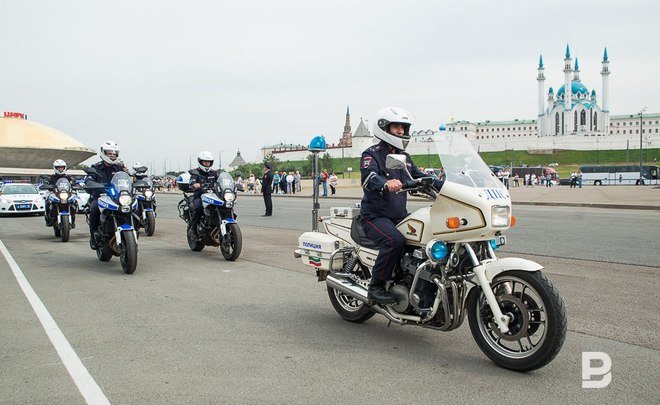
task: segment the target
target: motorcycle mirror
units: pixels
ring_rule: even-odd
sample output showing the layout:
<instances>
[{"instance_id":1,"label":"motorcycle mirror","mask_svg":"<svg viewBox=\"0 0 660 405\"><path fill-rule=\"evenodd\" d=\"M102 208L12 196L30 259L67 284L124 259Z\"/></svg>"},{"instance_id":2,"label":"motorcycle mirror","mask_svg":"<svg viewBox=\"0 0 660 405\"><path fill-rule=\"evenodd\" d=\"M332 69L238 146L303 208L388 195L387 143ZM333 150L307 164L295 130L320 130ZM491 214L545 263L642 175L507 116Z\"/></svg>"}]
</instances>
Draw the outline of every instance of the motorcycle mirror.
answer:
<instances>
[{"instance_id":1,"label":"motorcycle mirror","mask_svg":"<svg viewBox=\"0 0 660 405\"><path fill-rule=\"evenodd\" d=\"M199 175L199 172L198 171L194 169L190 169L188 172L189 174L194 175Z\"/></svg>"},{"instance_id":2,"label":"motorcycle mirror","mask_svg":"<svg viewBox=\"0 0 660 405\"><path fill-rule=\"evenodd\" d=\"M86 167L82 169L86 174L90 175L97 174L96 170L94 168L90 167Z\"/></svg>"},{"instance_id":3,"label":"motorcycle mirror","mask_svg":"<svg viewBox=\"0 0 660 405\"><path fill-rule=\"evenodd\" d=\"M388 154L386 158L386 168L389 169L402 169L406 168L406 157L405 155L397 154Z\"/></svg>"}]
</instances>

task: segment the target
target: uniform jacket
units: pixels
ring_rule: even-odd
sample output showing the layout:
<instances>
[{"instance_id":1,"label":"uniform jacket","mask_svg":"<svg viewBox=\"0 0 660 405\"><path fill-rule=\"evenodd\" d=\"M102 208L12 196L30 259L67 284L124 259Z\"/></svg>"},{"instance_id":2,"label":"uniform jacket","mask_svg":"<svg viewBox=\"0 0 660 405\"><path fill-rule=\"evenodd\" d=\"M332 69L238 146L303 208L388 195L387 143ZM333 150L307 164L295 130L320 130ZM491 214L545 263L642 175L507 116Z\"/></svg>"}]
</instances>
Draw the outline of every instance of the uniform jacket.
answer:
<instances>
[{"instance_id":1,"label":"uniform jacket","mask_svg":"<svg viewBox=\"0 0 660 405\"><path fill-rule=\"evenodd\" d=\"M85 181L91 180L103 184L109 184L116 173L122 171L127 171L123 164L116 164L108 165L103 161L102 161L90 166L95 169L97 173L90 175L89 174ZM100 191L94 191L89 198L96 199L102 192Z\"/></svg>"},{"instance_id":2,"label":"uniform jacket","mask_svg":"<svg viewBox=\"0 0 660 405\"><path fill-rule=\"evenodd\" d=\"M205 192L204 187L207 186L212 186L216 181L219 175L216 170L210 170L207 172L202 169L203 168L198 168L197 170L199 174L197 175L191 175L190 184L191 188L194 183L199 183L202 187L196 190L195 190L193 194L194 198L200 198L203 193Z\"/></svg>"},{"instance_id":3,"label":"uniform jacket","mask_svg":"<svg viewBox=\"0 0 660 405\"><path fill-rule=\"evenodd\" d=\"M413 178L425 177L427 175L419 170L408 154L402 151L391 151L389 144L382 142L365 150L362 154L360 165L362 187L365 192L361 204L361 214L369 218L382 217L388 218L397 223L409 214L406 207L407 197L407 192L388 192L384 187L387 180L397 179L404 183L410 180L403 169L387 169L385 165L387 155L393 153L407 155L407 168Z\"/></svg>"},{"instance_id":4,"label":"uniform jacket","mask_svg":"<svg viewBox=\"0 0 660 405\"><path fill-rule=\"evenodd\" d=\"M262 190L263 194L271 194L272 192L272 186L274 179L274 175L270 172L272 171L265 172L262 178Z\"/></svg>"},{"instance_id":5,"label":"uniform jacket","mask_svg":"<svg viewBox=\"0 0 660 405\"><path fill-rule=\"evenodd\" d=\"M48 179L46 182L50 185L55 185L59 179L64 178L68 180L73 183L73 177L70 176L66 174L52 174Z\"/></svg>"}]
</instances>

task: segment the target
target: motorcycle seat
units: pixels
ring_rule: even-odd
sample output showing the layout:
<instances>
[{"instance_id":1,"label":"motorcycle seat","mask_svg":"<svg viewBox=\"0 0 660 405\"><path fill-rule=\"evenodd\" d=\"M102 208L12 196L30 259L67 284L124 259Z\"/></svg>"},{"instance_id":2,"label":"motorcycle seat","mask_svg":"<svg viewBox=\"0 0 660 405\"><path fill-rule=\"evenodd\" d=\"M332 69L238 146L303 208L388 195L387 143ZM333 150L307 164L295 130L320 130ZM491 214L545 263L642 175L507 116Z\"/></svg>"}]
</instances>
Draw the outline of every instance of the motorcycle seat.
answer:
<instances>
[{"instance_id":1,"label":"motorcycle seat","mask_svg":"<svg viewBox=\"0 0 660 405\"><path fill-rule=\"evenodd\" d=\"M380 245L374 241L368 238L362 224L362 217L363 216L359 215L353 219L351 226L351 238L357 243L361 246L366 248L373 249L380 249Z\"/></svg>"}]
</instances>

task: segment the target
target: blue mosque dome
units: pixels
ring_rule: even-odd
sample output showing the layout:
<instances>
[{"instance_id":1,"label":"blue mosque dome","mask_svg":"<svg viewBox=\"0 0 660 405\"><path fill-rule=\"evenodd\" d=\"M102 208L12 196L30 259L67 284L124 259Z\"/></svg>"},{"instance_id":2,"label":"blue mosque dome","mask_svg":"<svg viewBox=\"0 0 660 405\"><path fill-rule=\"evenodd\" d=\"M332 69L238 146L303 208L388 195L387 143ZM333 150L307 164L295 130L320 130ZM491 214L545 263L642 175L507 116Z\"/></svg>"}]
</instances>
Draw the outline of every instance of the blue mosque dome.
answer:
<instances>
[{"instance_id":1,"label":"blue mosque dome","mask_svg":"<svg viewBox=\"0 0 660 405\"><path fill-rule=\"evenodd\" d=\"M574 94L584 94L588 95L589 93L588 89L580 82L574 81L572 81L571 86L571 93ZM565 85L563 85L558 89L557 94L558 97L564 94L565 92Z\"/></svg>"}]
</instances>

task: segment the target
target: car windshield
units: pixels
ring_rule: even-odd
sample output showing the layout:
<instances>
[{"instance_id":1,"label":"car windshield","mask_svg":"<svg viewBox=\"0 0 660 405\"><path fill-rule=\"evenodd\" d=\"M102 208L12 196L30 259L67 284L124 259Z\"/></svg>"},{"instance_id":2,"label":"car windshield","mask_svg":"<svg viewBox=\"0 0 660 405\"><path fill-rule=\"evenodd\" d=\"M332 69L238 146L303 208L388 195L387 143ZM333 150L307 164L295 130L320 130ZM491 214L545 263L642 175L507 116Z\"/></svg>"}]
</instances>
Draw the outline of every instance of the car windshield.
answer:
<instances>
[{"instance_id":1,"label":"car windshield","mask_svg":"<svg viewBox=\"0 0 660 405\"><path fill-rule=\"evenodd\" d=\"M434 140L446 177L446 181L448 181L475 188L493 188L506 190L504 186L497 178L475 150L469 141L462 135L449 132L439 132L434 135Z\"/></svg>"},{"instance_id":2,"label":"car windshield","mask_svg":"<svg viewBox=\"0 0 660 405\"><path fill-rule=\"evenodd\" d=\"M60 178L56 183L56 189L59 191L67 191L71 189L71 184L69 180L65 178Z\"/></svg>"},{"instance_id":3,"label":"car windshield","mask_svg":"<svg viewBox=\"0 0 660 405\"><path fill-rule=\"evenodd\" d=\"M218 178L216 182L218 190L223 191L228 189L233 191L235 187L235 186L234 182L232 178L228 173L224 172L220 173Z\"/></svg>"},{"instance_id":4,"label":"car windshield","mask_svg":"<svg viewBox=\"0 0 660 405\"><path fill-rule=\"evenodd\" d=\"M2 194L8 195L19 194L38 194L36 188L31 185L27 184L6 184L2 189Z\"/></svg>"},{"instance_id":5,"label":"car windshield","mask_svg":"<svg viewBox=\"0 0 660 405\"><path fill-rule=\"evenodd\" d=\"M112 179L111 183L114 189L118 192L125 191L132 192L132 182L130 176L126 172L120 171L115 174Z\"/></svg>"}]
</instances>

